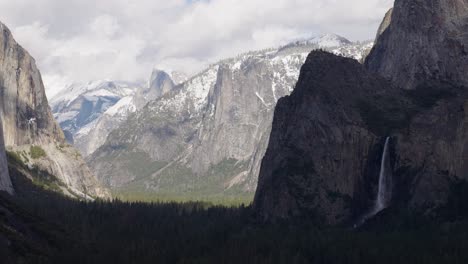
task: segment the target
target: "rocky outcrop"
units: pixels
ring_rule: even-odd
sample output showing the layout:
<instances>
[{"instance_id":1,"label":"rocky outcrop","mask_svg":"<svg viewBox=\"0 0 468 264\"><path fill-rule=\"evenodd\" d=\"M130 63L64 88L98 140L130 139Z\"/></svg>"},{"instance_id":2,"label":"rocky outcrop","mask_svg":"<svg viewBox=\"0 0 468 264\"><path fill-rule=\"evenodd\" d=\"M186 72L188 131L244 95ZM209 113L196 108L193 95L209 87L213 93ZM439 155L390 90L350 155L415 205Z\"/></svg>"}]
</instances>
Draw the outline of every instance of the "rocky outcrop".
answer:
<instances>
[{"instance_id":1,"label":"rocky outcrop","mask_svg":"<svg viewBox=\"0 0 468 264\"><path fill-rule=\"evenodd\" d=\"M467 118L468 68L468 57L466 48L468 44L468 0L431 0L427 1L411 0L407 1L397 0L393 10L392 20L388 28L379 38L366 63L368 69L393 81L402 88L411 90L408 94L426 110L414 117L407 131L400 131L397 136L396 146L396 170L407 179L412 179L418 183L412 186L410 202L412 206L429 211L445 203L450 192L450 184L468 179L468 144Z\"/></svg>"},{"instance_id":2,"label":"rocky outcrop","mask_svg":"<svg viewBox=\"0 0 468 264\"><path fill-rule=\"evenodd\" d=\"M13 189L11 180L8 171L8 166L6 157L5 148L3 137L3 131L1 128L0 131L0 191L5 191L11 194L13 194ZM0 117L0 128L2 127L2 122Z\"/></svg>"},{"instance_id":3,"label":"rocky outcrop","mask_svg":"<svg viewBox=\"0 0 468 264\"><path fill-rule=\"evenodd\" d=\"M231 195L252 195L255 190L261 159L265 152L270 132L274 108L278 99L290 93L299 76L299 70L311 50L321 47L334 52L362 59L363 46L369 43L352 43L342 37L327 35L322 37L292 43L281 48L247 53L216 63L203 72L177 87L159 99L151 102L143 109L130 118L109 136L106 144L89 159L90 165L101 178L103 182L116 189L135 192L178 196L182 193L199 197L210 195L226 196Z\"/></svg>"},{"instance_id":4,"label":"rocky outcrop","mask_svg":"<svg viewBox=\"0 0 468 264\"><path fill-rule=\"evenodd\" d=\"M260 177L254 206L261 220L271 221L296 217L311 218L321 224L333 225L351 223L361 215L367 215L377 195L377 186L385 138L390 137L388 173L392 176L392 199L389 205L416 214L435 216L453 197L452 191L455 186L468 181L468 91L465 80L468 76L463 46L468 44L464 39L463 21L467 14L465 1L440 0L436 1L396 0L391 24L380 36L366 63L368 70L354 62L322 53L312 53L303 68L296 88L292 95L281 100L276 109L269 146L261 167ZM382 77L394 82L387 83ZM321 59L321 64L313 63Z\"/></svg>"},{"instance_id":5,"label":"rocky outcrop","mask_svg":"<svg viewBox=\"0 0 468 264\"><path fill-rule=\"evenodd\" d=\"M140 106L139 109L143 107L149 102L154 100L171 91L176 85L169 74L164 71L155 69L152 73L149 82L148 88L139 90L136 94L134 100L136 105Z\"/></svg>"},{"instance_id":6,"label":"rocky outcrop","mask_svg":"<svg viewBox=\"0 0 468 264\"><path fill-rule=\"evenodd\" d=\"M468 57L466 47L468 36L466 32L468 28L468 2L464 0L411 0L407 1L395 1L391 22L389 26L381 36L366 61L367 68L376 73L395 82L398 86L408 89L415 89L428 80L443 82L451 82L466 86L468 85Z\"/></svg>"},{"instance_id":7,"label":"rocky outcrop","mask_svg":"<svg viewBox=\"0 0 468 264\"><path fill-rule=\"evenodd\" d=\"M22 152L24 160L32 168L47 171L55 176L75 192L97 197L109 197L109 193L100 186L79 155L76 155L76 150L65 144L65 136L53 117L46 96L40 73L35 64L34 60L13 38L10 31L0 22L0 100L1 104L0 111L0 117L3 121L3 133L6 147L13 152ZM35 146L36 152L31 151L31 146Z\"/></svg>"},{"instance_id":8,"label":"rocky outcrop","mask_svg":"<svg viewBox=\"0 0 468 264\"><path fill-rule=\"evenodd\" d=\"M368 108L386 109L388 106L382 103L383 98L394 98L393 107L405 104L402 100L398 99L397 92L388 82L369 73L356 61L321 52L312 52L301 70L301 75L294 91L290 96L280 99L276 108L272 131L267 151L262 163L254 206L264 220L298 217L312 218L321 223L337 224L349 220L354 214L354 208L369 202L371 197L365 194L364 183L377 180L372 177L374 156L383 139L375 132L368 128L369 117ZM400 120L397 115L387 117L389 119Z\"/></svg>"},{"instance_id":9,"label":"rocky outcrop","mask_svg":"<svg viewBox=\"0 0 468 264\"><path fill-rule=\"evenodd\" d=\"M6 146L10 146L37 143L49 143L55 140L63 140L64 136L61 130L52 117L42 83L41 76L35 65L34 59L20 46L14 40L9 30L4 25L0 23L0 29L1 33L0 38L1 47L0 58L0 74L1 102L0 115L3 120L3 127L5 142Z\"/></svg>"},{"instance_id":10,"label":"rocky outcrop","mask_svg":"<svg viewBox=\"0 0 468 264\"><path fill-rule=\"evenodd\" d=\"M383 20L380 25L377 31L377 34L374 43L376 43L381 35L385 32L390 25L392 17L393 12L393 8L391 8L385 15Z\"/></svg>"},{"instance_id":11,"label":"rocky outcrop","mask_svg":"<svg viewBox=\"0 0 468 264\"><path fill-rule=\"evenodd\" d=\"M450 195L451 186L468 179L468 142L467 120L468 94L466 90L454 85L432 83L436 87L428 87L409 92L393 86L369 72L356 62L320 53L312 53L303 68L296 88L292 95L280 100L276 109L270 142L262 164L254 206L261 219L267 221L296 217L311 218L318 223L332 225L350 223L371 208L376 196L383 142L387 136L391 138L391 174L394 178L392 205L410 209L415 213L431 214L446 203Z\"/></svg>"}]
</instances>

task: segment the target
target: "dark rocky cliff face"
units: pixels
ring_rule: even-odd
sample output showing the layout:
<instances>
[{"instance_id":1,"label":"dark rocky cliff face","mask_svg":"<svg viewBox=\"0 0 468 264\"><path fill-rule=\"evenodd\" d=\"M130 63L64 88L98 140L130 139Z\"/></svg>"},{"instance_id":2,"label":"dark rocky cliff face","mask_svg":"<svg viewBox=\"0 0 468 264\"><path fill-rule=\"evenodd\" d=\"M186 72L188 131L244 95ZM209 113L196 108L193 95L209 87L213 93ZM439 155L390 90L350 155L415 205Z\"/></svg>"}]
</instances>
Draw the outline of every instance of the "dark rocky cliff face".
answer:
<instances>
[{"instance_id":1,"label":"dark rocky cliff face","mask_svg":"<svg viewBox=\"0 0 468 264\"><path fill-rule=\"evenodd\" d=\"M334 224L344 222L354 214L354 208L366 207L372 197L365 193L370 188L365 188L365 184L370 181L376 182L378 174L375 155L382 149L382 135L398 127L398 122L404 122L407 117L402 111L381 116L389 121L388 127L380 125L380 121L371 116L373 110L388 112L394 107L406 108L412 104L400 96L400 91L394 88L386 81L369 73L356 61L321 52L312 52L301 71L301 76L295 89L291 96L280 99L276 109L269 146L263 162L254 206L265 220L272 218L311 217L318 221ZM392 105L384 101L388 98L392 100ZM376 172L376 177L371 176Z\"/></svg>"},{"instance_id":2,"label":"dark rocky cliff face","mask_svg":"<svg viewBox=\"0 0 468 264\"><path fill-rule=\"evenodd\" d=\"M466 33L468 29L468 1L464 0L410 0L402 1L396 0L394 6L391 23L379 39L366 61L366 66L372 71L390 79L398 85L406 89L414 89L428 80L453 82L462 85L468 85L468 51L466 45L468 41L468 37Z\"/></svg>"},{"instance_id":3,"label":"dark rocky cliff face","mask_svg":"<svg viewBox=\"0 0 468 264\"><path fill-rule=\"evenodd\" d=\"M282 219L293 217L311 218L321 224L344 224L369 210L376 198L383 146L386 136L391 137L391 171L394 179L392 204L430 215L447 202L452 185L468 179L468 115L468 94L465 89L447 84L433 83L434 87L408 91L393 86L387 81L369 72L355 61L320 52L313 52L303 67L299 81L293 94L280 100L276 110L270 142L262 164L254 206L263 220Z\"/></svg>"},{"instance_id":4,"label":"dark rocky cliff face","mask_svg":"<svg viewBox=\"0 0 468 264\"><path fill-rule=\"evenodd\" d=\"M397 0L388 28L382 33L370 55L367 57L366 68L391 80L402 88L412 90L408 93L423 110L415 116L407 130L398 132L396 144L396 171L409 182L412 190L407 190L411 194L410 204L428 212L446 202L451 184L467 178L468 170L468 148L467 144L468 132L466 127L467 119L468 54L466 48L468 44L468 0L413 0L409 1Z\"/></svg>"},{"instance_id":5,"label":"dark rocky cliff face","mask_svg":"<svg viewBox=\"0 0 468 264\"><path fill-rule=\"evenodd\" d=\"M281 99L276 110L269 146L262 165L254 206L261 219L269 221L294 217L311 218L322 224L343 224L365 213L375 201L383 146L386 137L390 137L390 170L393 178L391 206L403 209L409 209L412 213L433 216L448 202L453 187L468 180L468 89L466 85L468 74L464 46L468 44L464 21L468 14L466 1L410 1L396 0L392 20L388 28L383 32L366 63L368 70L352 61L321 53L312 53L303 68L296 88L291 96ZM392 85L380 78L379 74L392 81Z\"/></svg>"}]
</instances>

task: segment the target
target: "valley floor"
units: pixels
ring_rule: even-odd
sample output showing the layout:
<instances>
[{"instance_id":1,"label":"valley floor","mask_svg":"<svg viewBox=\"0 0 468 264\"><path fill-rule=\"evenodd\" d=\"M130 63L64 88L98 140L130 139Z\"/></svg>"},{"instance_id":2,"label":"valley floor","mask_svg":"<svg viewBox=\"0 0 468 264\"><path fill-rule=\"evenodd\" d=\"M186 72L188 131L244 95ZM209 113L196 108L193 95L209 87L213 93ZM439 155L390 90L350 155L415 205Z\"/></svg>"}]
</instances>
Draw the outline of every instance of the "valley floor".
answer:
<instances>
[{"instance_id":1,"label":"valley floor","mask_svg":"<svg viewBox=\"0 0 468 264\"><path fill-rule=\"evenodd\" d=\"M242 206L236 207L215 206L204 203L156 203L102 202L81 202L39 189L12 169L12 177L18 193L15 199L3 194L0 200L0 254L7 263L361 263L468 263L468 222L461 218L449 224L440 225L432 223L422 224L414 219L392 220L396 224L374 223L362 230L354 230L345 228L321 229L310 223L303 223L267 225L257 223L252 216L251 208Z\"/></svg>"},{"instance_id":2,"label":"valley floor","mask_svg":"<svg viewBox=\"0 0 468 264\"><path fill-rule=\"evenodd\" d=\"M131 192L123 190L112 190L112 196L117 199L122 201L129 202L156 203L172 203L170 202L180 203L193 202L193 201L219 206L233 207L243 206L241 205L248 206L253 202L254 194L235 194L231 195L227 194L200 195L188 194L183 194L179 195L173 194L165 194L145 192Z\"/></svg>"}]
</instances>

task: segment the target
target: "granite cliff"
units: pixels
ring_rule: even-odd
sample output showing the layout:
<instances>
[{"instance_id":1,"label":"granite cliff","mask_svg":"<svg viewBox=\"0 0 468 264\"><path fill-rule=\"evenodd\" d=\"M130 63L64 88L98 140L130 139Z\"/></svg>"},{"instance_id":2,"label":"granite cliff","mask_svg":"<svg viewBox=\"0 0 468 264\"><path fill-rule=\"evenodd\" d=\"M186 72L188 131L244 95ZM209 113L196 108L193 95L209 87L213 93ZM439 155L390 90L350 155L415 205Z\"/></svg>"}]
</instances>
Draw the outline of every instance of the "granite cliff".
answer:
<instances>
[{"instance_id":1,"label":"granite cliff","mask_svg":"<svg viewBox=\"0 0 468 264\"><path fill-rule=\"evenodd\" d=\"M76 197L109 197L108 191L102 188L81 157L74 148L66 144L64 134L54 119L47 100L40 73L35 64L34 60L27 51L17 44L8 28L0 22L0 100L1 104L0 111L0 117L3 122L2 129L6 148L16 156L31 169L54 175L65 186L62 191Z\"/></svg>"},{"instance_id":2,"label":"granite cliff","mask_svg":"<svg viewBox=\"0 0 468 264\"><path fill-rule=\"evenodd\" d=\"M468 42L466 31L468 12L466 1L441 0L428 1L410 0L396 0L390 24L380 35L366 62L364 67L355 62L328 54L313 52L302 69L298 84L291 96L280 100L276 109L269 145L261 169L254 206L261 220L270 221L300 217L309 217L321 224L333 225L351 223L368 212L376 201L379 185L379 177L385 140L389 138L389 161L386 168L393 179L391 186L392 198L388 206L427 216L436 216L453 196L453 189L468 180L468 89L466 85L468 63L464 47ZM322 64L315 64L320 59Z\"/></svg>"},{"instance_id":3,"label":"granite cliff","mask_svg":"<svg viewBox=\"0 0 468 264\"><path fill-rule=\"evenodd\" d=\"M206 70L174 88L138 111L108 136L107 142L88 159L91 167L107 186L126 193L145 193L149 196L178 196L182 193L193 198L212 196L225 197L232 196L251 196L256 188L258 174L261 159L265 152L271 128L274 108L278 99L290 93L299 76L299 70L311 50L320 48L361 60L366 51L373 43L353 43L346 39L332 34L328 34L323 36L295 42L280 48L245 53L234 58L224 60L212 65Z\"/></svg>"},{"instance_id":4,"label":"granite cliff","mask_svg":"<svg viewBox=\"0 0 468 264\"><path fill-rule=\"evenodd\" d=\"M456 83L465 87L468 83L468 65L466 45L468 41L467 31L468 27L468 2L464 0L413 0L409 1L396 1L393 10L391 20L387 28L380 36L371 54L366 61L367 68L380 75L391 80L399 86L406 89L415 89L424 84L427 80Z\"/></svg>"}]
</instances>

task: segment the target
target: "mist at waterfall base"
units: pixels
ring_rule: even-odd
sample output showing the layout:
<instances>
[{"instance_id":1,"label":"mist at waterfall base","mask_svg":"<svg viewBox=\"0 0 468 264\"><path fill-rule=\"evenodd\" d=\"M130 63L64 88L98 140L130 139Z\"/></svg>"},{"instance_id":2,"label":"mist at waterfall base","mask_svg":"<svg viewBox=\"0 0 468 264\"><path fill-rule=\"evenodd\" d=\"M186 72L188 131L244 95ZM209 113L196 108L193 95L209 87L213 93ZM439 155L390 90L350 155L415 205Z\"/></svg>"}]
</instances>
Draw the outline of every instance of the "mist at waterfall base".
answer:
<instances>
[{"instance_id":1,"label":"mist at waterfall base","mask_svg":"<svg viewBox=\"0 0 468 264\"><path fill-rule=\"evenodd\" d=\"M392 173L389 167L389 148L391 137L386 137L384 148L382 154L380 168L378 185L378 189L375 201L373 206L370 211L363 215L359 220L354 226L355 228L359 227L365 223L368 219L372 218L376 215L383 210L388 207L392 197Z\"/></svg>"}]
</instances>

